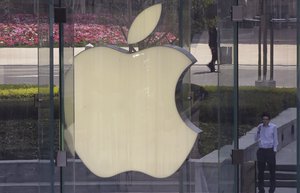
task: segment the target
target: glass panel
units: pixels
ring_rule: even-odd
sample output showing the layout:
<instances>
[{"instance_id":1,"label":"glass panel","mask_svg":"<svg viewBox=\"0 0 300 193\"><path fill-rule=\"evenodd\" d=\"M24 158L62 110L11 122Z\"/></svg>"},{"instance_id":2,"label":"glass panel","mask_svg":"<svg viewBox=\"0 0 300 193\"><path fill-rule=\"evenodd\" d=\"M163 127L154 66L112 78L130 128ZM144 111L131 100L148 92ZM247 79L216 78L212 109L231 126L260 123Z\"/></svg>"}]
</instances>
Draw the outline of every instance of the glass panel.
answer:
<instances>
[{"instance_id":1,"label":"glass panel","mask_svg":"<svg viewBox=\"0 0 300 193\"><path fill-rule=\"evenodd\" d=\"M37 80L38 59L38 39L37 28L38 24L37 11L37 2L30 0L4 0L0 2L0 85L0 142L0 174L1 178L0 183L0 192L28 192L37 193L41 187L39 183L41 178L39 167L39 160L40 156L39 147L38 113L36 97L38 93L38 78Z\"/></svg>"},{"instance_id":2,"label":"glass panel","mask_svg":"<svg viewBox=\"0 0 300 193\"><path fill-rule=\"evenodd\" d=\"M296 83L297 79L296 62L297 58L296 55L296 1L281 1L277 0L261 1L246 1L242 0L238 3L244 7L244 20L240 23L239 34L239 88L240 142L240 148L245 149L247 156L246 163L252 166L250 171L256 169L253 166L255 160L257 160L256 153L257 144L254 141L254 135L258 132L257 128L262 121L261 112L269 112L271 116L271 123L277 124L278 130L278 138L279 144L277 148L276 160L278 170L283 164L292 165L296 165L296 136L294 129L296 122ZM248 190L250 186L253 193L255 189L255 173L249 172L246 178L241 176L242 190ZM277 183L276 192L296 192L295 188L288 187L286 188L282 187L282 180L277 179ZM264 187L266 193L270 187ZM264 185L270 185L269 180ZM260 147L265 147L261 143ZM248 169L242 170L242 172Z\"/></svg>"},{"instance_id":3,"label":"glass panel","mask_svg":"<svg viewBox=\"0 0 300 193\"><path fill-rule=\"evenodd\" d=\"M195 192L234 192L233 188L234 183L233 168L230 155L232 147L233 113L233 105L232 101L233 91L233 68L232 61L233 31L232 24L230 20L230 11L231 5L230 1L219 1L214 3L213 1L193 1L193 16L192 41L191 50L198 60L197 64L192 67L192 83L201 87L195 92L199 98L196 103L199 109L198 113L200 126L203 131L200 134L197 143L200 154L200 159L194 160L196 173L195 180ZM220 71L215 74L214 71Z\"/></svg>"},{"instance_id":4,"label":"glass panel","mask_svg":"<svg viewBox=\"0 0 300 193\"><path fill-rule=\"evenodd\" d=\"M61 94L60 103L60 137L60 150L64 153L66 153L67 162L66 166L61 168L60 176L61 188L61 192L75 192L75 187L74 183L75 175L75 164L76 160L74 148L74 139L71 137L74 132L73 127L67 129L66 125L71 125L74 121L72 116L64 116L70 113L73 115L73 84L65 85L69 87L68 89L65 89L64 75L72 69L74 57L74 25L73 23L76 16L73 13L72 1L64 0L66 1L61 1L61 7L66 7L66 22L60 27L62 28L60 34L64 38L60 41L64 43L60 47L61 51L57 50L59 48L55 48L57 55L55 55L55 64L60 66L60 83L59 85ZM55 30L57 30L57 34L58 36L59 27L57 24ZM71 117L71 120L66 118ZM67 90L69 92L63 92ZM68 132L71 131L71 134ZM67 103L66 105L63 103ZM67 108L63 107L67 106Z\"/></svg>"},{"instance_id":5,"label":"glass panel","mask_svg":"<svg viewBox=\"0 0 300 193\"><path fill-rule=\"evenodd\" d=\"M66 70L65 79L65 108L66 124L65 138L69 149L75 148L76 152L74 163L75 173L75 192L89 191L112 192L129 192L144 191L154 192L164 190L179 192L189 192L193 191L191 180L195 174L191 172L192 166L185 161L197 137L197 130L186 117L190 116L189 88L185 86L190 80L188 72L185 77L181 77L181 73L194 62L194 58L186 51L177 47L161 47L160 45L168 44L189 47L189 29L187 17L190 5L188 1L176 1L172 0L163 2L162 13L158 24L148 21L150 13L144 14L141 22L135 20L136 16L144 10L155 3L155 1L108 1L74 1L74 26L75 64ZM178 114L175 103L175 88L179 77L183 82L177 85L179 92L177 103L177 108L183 111L181 118ZM137 32L130 41L139 42L128 46L126 41L127 36ZM133 22L144 24L142 26L130 27ZM173 129L163 132L164 127L160 128L160 124ZM148 24L153 23L158 26L150 30ZM178 13L178 7L183 10L182 14ZM118 46L113 48L106 45L113 45ZM134 128L133 132L125 129ZM181 133L179 139L177 131ZM147 39L137 38L143 36ZM181 132L179 128L185 128ZM145 139L141 138L146 134ZM158 14L158 10L153 10ZM170 84L175 86L170 88ZM127 94L127 98L122 95ZM109 132L103 129L107 128ZM177 140L168 140L172 138Z\"/></svg>"},{"instance_id":6,"label":"glass panel","mask_svg":"<svg viewBox=\"0 0 300 193\"><path fill-rule=\"evenodd\" d=\"M237 99L235 94L235 71L237 67L234 61L234 42L237 37L236 37L234 29L234 24L231 19L231 7L237 2L233 0L232 1L218 1L218 11L219 20L218 24L219 30L219 70L218 79L220 103L219 104L219 130L218 134L219 146L219 179L218 183L219 187L219 192L236 192L235 188L236 186L236 180L235 167L232 163L231 158L232 149L235 149L236 142L235 137L236 128L235 123L236 119L235 110L237 103L236 104Z\"/></svg>"},{"instance_id":7,"label":"glass panel","mask_svg":"<svg viewBox=\"0 0 300 193\"><path fill-rule=\"evenodd\" d=\"M38 78L39 94L38 98L39 102L39 112L38 121L39 133L38 137L39 141L40 158L39 162L40 170L40 183L44 184L41 188L42 191L47 192L54 192L55 167L54 162L54 156L58 146L54 146L54 140L58 134L56 128L58 128L57 113L56 114L56 120L54 117L54 92L53 88L54 84L54 78L53 51L53 4L50 3L50 1L39 1L39 22L38 28L39 40L38 57ZM57 96L55 99L57 103ZM56 94L57 92L57 86L56 88Z\"/></svg>"}]
</instances>

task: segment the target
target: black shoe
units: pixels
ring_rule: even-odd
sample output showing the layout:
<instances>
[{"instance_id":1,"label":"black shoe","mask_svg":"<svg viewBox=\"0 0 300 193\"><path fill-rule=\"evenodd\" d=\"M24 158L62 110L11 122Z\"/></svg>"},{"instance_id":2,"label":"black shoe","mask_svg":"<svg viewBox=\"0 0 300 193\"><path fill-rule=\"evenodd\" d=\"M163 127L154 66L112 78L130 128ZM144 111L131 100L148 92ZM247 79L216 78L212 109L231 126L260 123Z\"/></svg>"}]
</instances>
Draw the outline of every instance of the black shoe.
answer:
<instances>
[{"instance_id":1,"label":"black shoe","mask_svg":"<svg viewBox=\"0 0 300 193\"><path fill-rule=\"evenodd\" d=\"M210 69L210 72L215 72L216 71L214 65L210 63L206 66Z\"/></svg>"}]
</instances>

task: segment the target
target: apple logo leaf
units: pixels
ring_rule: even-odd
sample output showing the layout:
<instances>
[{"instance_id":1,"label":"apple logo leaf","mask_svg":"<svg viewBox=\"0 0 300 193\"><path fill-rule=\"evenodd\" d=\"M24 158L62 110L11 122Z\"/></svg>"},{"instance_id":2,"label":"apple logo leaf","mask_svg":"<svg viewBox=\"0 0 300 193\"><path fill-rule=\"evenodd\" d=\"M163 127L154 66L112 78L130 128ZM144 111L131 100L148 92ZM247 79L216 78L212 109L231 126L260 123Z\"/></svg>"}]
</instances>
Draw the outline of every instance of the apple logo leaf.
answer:
<instances>
[{"instance_id":1,"label":"apple logo leaf","mask_svg":"<svg viewBox=\"0 0 300 193\"><path fill-rule=\"evenodd\" d=\"M134 44L139 42L143 40L153 32L159 21L161 14L162 8L162 4L156 4L150 7L149 7L141 12L135 19L131 25L129 29L128 36L127 40L128 44Z\"/></svg>"}]
</instances>

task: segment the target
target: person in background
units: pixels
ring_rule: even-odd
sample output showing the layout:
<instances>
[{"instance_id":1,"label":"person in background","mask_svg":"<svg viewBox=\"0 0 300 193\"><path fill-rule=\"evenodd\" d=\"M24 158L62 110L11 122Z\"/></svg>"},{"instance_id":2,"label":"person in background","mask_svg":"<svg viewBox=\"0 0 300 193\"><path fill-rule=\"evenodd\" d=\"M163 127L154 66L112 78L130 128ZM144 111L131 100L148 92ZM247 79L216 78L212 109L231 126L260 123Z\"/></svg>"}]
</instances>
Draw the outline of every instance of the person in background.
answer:
<instances>
[{"instance_id":1,"label":"person in background","mask_svg":"<svg viewBox=\"0 0 300 193\"><path fill-rule=\"evenodd\" d=\"M215 72L216 68L215 70L215 64L218 59L218 53L217 36L217 30L215 26L211 27L210 26L208 32L209 34L209 47L211 51L212 58L208 65L207 66L210 70L211 72Z\"/></svg>"},{"instance_id":2,"label":"person in background","mask_svg":"<svg viewBox=\"0 0 300 193\"><path fill-rule=\"evenodd\" d=\"M257 132L255 136L255 141L258 142L257 158L258 180L258 187L259 193L263 193L265 192L264 187L264 172L266 168L266 164L267 164L269 169L270 175L270 184L269 193L274 193L276 185L275 179L276 159L276 155L278 143L277 127L274 123L270 123L270 117L269 113L263 113L261 117L262 119L262 123L258 125L257 130Z\"/></svg>"}]
</instances>

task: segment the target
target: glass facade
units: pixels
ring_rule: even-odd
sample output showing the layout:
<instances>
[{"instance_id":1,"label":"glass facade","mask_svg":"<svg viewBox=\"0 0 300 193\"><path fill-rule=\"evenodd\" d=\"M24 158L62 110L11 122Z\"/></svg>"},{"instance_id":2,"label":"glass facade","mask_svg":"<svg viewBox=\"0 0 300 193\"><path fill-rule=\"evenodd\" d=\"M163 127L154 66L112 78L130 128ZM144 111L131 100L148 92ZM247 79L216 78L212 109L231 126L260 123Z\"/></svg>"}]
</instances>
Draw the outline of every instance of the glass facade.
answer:
<instances>
[{"instance_id":1,"label":"glass facade","mask_svg":"<svg viewBox=\"0 0 300 193\"><path fill-rule=\"evenodd\" d=\"M288 182L278 176L276 192L300 192L297 188L299 147L298 141L299 105L299 32L297 1L267 0L116 0L2 0L0 4L0 141L0 192L11 193L23 192L34 193L139 192L172 192L219 193L256 192L257 177L256 156L257 145L254 139L263 112L270 112L272 122L278 126L278 150L276 154L277 169L283 168L282 175L289 179L288 167L292 167L296 175ZM268 191L268 181L264 189Z\"/></svg>"}]
</instances>

